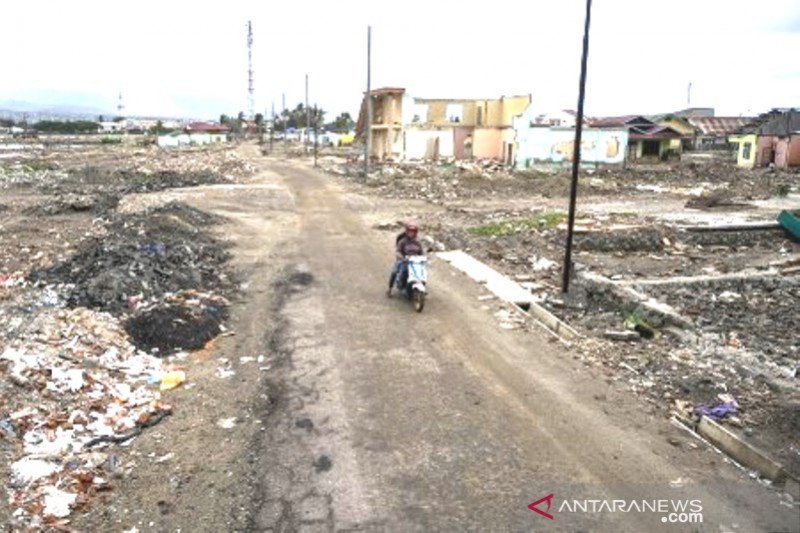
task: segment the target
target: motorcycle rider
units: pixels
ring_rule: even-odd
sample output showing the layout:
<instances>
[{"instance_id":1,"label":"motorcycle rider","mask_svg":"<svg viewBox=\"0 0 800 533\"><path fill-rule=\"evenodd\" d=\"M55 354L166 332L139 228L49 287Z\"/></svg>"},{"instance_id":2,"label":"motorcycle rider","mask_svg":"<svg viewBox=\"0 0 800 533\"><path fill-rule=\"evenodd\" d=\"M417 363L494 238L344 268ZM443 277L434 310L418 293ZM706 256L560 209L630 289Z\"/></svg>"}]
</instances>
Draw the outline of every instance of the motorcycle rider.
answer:
<instances>
[{"instance_id":1,"label":"motorcycle rider","mask_svg":"<svg viewBox=\"0 0 800 533\"><path fill-rule=\"evenodd\" d=\"M405 257L417 255L424 255L424 251L422 246L418 239L419 227L415 222L406 222L404 231L397 236L396 241L396 259L391 272L389 282L389 287L387 292L387 296L391 296L393 286L399 274L403 283L407 277L407 267L405 261Z\"/></svg>"}]
</instances>

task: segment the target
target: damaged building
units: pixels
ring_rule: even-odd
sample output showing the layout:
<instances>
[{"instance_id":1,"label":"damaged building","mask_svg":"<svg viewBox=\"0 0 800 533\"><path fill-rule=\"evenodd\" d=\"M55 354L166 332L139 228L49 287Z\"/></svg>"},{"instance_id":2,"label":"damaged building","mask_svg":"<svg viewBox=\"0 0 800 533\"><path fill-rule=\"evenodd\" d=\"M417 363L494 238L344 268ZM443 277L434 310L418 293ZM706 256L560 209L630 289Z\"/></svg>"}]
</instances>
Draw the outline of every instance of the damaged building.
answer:
<instances>
[{"instance_id":1,"label":"damaged building","mask_svg":"<svg viewBox=\"0 0 800 533\"><path fill-rule=\"evenodd\" d=\"M523 114L513 119L516 138L517 153L514 166L521 169L543 164L560 164L572 161L574 155L575 119L569 125L557 125L541 120L542 114L534 114L530 106ZM580 162L592 165L611 165L624 163L628 145L628 130L623 127L613 127L605 128L585 127L582 133Z\"/></svg>"},{"instance_id":2,"label":"damaged building","mask_svg":"<svg viewBox=\"0 0 800 533\"><path fill-rule=\"evenodd\" d=\"M651 160L665 160L673 156L679 156L682 151L681 142L681 133L668 126L661 125L643 116L637 115L625 115L625 116L593 118L588 123L595 128L620 128L628 131L628 142L626 156L626 161Z\"/></svg>"},{"instance_id":3,"label":"damaged building","mask_svg":"<svg viewBox=\"0 0 800 533\"><path fill-rule=\"evenodd\" d=\"M800 113L795 109L774 109L755 118L728 137L728 141L736 145L737 165L744 168L764 167L771 165L782 169L800 166Z\"/></svg>"},{"instance_id":4,"label":"damaged building","mask_svg":"<svg viewBox=\"0 0 800 533\"><path fill-rule=\"evenodd\" d=\"M512 165L515 157L515 133L513 127L513 118L523 113L531 103L531 95L503 97L496 99L452 99L418 98L408 95L404 88L386 88L371 90L372 104L371 134L372 139L370 156L378 160L431 159L447 158L462 159L492 159ZM362 136L366 126L366 100L362 105L357 127L358 134Z\"/></svg>"}]
</instances>

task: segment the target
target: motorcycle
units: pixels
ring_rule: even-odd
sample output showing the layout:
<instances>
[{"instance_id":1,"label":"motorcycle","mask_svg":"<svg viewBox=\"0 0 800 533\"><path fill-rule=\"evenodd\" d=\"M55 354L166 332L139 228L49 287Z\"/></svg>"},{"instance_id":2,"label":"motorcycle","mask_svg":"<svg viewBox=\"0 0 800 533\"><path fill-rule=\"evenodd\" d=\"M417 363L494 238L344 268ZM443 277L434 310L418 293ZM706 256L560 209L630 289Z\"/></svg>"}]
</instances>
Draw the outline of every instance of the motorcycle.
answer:
<instances>
[{"instance_id":1,"label":"motorcycle","mask_svg":"<svg viewBox=\"0 0 800 533\"><path fill-rule=\"evenodd\" d=\"M421 312L424 308L427 291L427 257L420 255L418 256L409 256L404 259L404 270L406 274L397 276L395 283L396 288L403 293L412 301L415 311Z\"/></svg>"}]
</instances>

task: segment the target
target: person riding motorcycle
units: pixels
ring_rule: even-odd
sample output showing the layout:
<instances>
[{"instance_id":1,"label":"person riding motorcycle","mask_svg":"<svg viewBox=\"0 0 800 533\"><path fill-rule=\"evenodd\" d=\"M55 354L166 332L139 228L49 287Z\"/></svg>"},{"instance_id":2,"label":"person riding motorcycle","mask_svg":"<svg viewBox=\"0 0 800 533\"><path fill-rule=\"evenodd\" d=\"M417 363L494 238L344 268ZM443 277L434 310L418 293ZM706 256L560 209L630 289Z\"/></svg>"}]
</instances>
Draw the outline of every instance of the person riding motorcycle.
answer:
<instances>
[{"instance_id":1,"label":"person riding motorcycle","mask_svg":"<svg viewBox=\"0 0 800 533\"><path fill-rule=\"evenodd\" d=\"M424 255L423 247L418 239L419 228L417 224L413 222L407 222L404 231L396 237L396 259L391 272L389 282L389 287L386 295L391 297L392 289L399 274L401 276L401 280L404 284L408 274L405 258L409 256L420 255Z\"/></svg>"}]
</instances>

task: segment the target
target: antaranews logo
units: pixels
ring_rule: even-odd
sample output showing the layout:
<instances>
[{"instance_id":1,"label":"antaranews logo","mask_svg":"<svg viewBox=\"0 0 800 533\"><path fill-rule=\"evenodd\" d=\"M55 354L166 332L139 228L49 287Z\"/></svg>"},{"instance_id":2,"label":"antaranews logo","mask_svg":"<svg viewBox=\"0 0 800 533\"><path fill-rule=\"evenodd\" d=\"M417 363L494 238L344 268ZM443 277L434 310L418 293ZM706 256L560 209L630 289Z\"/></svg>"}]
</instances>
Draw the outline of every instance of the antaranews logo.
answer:
<instances>
[{"instance_id":1,"label":"antaranews logo","mask_svg":"<svg viewBox=\"0 0 800 533\"><path fill-rule=\"evenodd\" d=\"M554 516L550 514L537 508L538 505L546 501L547 503L547 511L549 511L551 506L551 501L555 494L552 493L528 505L528 509L529 509L551 520L554 520Z\"/></svg>"},{"instance_id":2,"label":"antaranews logo","mask_svg":"<svg viewBox=\"0 0 800 533\"><path fill-rule=\"evenodd\" d=\"M602 499L575 499L573 500L563 500L554 512L563 513L590 513L594 514L607 513L650 513L659 515L662 523L703 523L702 504L700 500L673 499L631 500L616 499L612 500ZM528 509L552 521L556 518L549 512L553 504L554 492L535 501L528 505ZM539 508L546 503L546 511Z\"/></svg>"}]
</instances>

